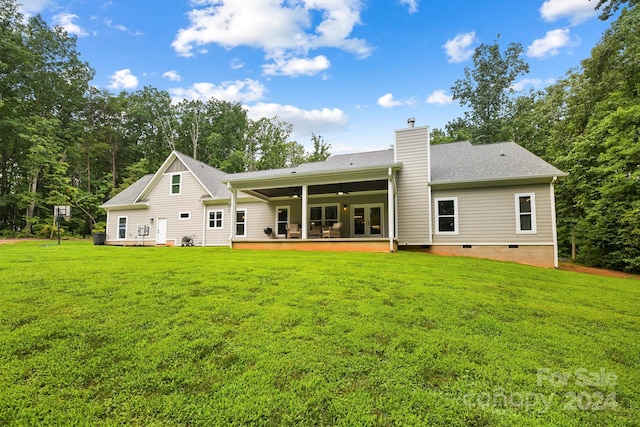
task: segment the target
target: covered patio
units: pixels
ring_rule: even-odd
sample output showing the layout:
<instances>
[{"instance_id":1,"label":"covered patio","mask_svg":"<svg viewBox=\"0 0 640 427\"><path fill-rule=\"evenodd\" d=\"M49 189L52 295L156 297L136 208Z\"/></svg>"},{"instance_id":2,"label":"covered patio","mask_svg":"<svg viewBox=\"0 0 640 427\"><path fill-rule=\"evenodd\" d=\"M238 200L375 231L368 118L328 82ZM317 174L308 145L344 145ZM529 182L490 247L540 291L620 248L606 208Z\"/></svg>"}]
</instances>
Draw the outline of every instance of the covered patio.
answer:
<instances>
[{"instance_id":1,"label":"covered patio","mask_svg":"<svg viewBox=\"0 0 640 427\"><path fill-rule=\"evenodd\" d=\"M393 162L393 151L389 150L384 163L373 164L360 156L336 156L326 162L303 164L295 168L241 173L226 177L224 181L231 193L231 212L236 211L239 193L252 196L269 204L273 209L273 226L270 234L265 228L265 239L239 239L232 235L230 241L233 248L258 248L281 249L395 252L397 248L396 237L396 173L402 166ZM231 230L235 230L236 217L232 216Z\"/></svg>"}]
</instances>

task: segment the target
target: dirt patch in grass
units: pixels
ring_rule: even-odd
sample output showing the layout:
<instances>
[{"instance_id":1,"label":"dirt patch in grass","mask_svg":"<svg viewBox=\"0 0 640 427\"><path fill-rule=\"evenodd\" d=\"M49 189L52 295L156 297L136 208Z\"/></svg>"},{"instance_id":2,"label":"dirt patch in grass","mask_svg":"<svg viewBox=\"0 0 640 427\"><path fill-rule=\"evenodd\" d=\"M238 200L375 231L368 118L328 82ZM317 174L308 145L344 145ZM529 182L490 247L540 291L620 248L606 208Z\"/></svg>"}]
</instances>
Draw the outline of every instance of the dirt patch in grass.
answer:
<instances>
[{"instance_id":1,"label":"dirt patch in grass","mask_svg":"<svg viewBox=\"0 0 640 427\"><path fill-rule=\"evenodd\" d=\"M563 270L583 273L604 276L611 277L624 278L628 278L640 280L640 275L631 274L618 271L598 268L585 266L579 264L568 262L559 262L559 269Z\"/></svg>"}]
</instances>

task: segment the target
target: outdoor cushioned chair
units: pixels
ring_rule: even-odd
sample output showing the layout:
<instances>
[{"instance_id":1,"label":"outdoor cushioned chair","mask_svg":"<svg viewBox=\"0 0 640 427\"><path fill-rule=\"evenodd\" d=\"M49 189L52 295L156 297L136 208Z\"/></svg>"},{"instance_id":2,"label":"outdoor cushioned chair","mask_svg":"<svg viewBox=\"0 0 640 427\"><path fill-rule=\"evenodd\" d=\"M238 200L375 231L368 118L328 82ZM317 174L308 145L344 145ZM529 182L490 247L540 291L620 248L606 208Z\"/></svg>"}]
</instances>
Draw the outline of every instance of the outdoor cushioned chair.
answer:
<instances>
[{"instance_id":1,"label":"outdoor cushioned chair","mask_svg":"<svg viewBox=\"0 0 640 427\"><path fill-rule=\"evenodd\" d=\"M322 238L340 238L341 236L341 232L342 222L336 222L338 223L334 223L331 227L327 227L323 228L322 233Z\"/></svg>"},{"instance_id":2,"label":"outdoor cushioned chair","mask_svg":"<svg viewBox=\"0 0 640 427\"><path fill-rule=\"evenodd\" d=\"M287 233L287 237L288 239L295 238L301 238L302 236L302 231L299 226L298 224L286 224Z\"/></svg>"}]
</instances>

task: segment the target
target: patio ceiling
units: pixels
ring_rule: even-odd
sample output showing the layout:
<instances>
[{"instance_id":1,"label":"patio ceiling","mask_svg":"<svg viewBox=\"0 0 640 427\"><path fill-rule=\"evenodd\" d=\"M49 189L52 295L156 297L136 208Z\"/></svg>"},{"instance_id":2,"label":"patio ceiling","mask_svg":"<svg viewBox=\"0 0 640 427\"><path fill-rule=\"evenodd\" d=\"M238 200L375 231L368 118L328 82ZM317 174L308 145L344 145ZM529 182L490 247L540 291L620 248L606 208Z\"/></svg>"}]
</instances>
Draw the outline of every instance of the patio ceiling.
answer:
<instances>
[{"instance_id":1,"label":"patio ceiling","mask_svg":"<svg viewBox=\"0 0 640 427\"><path fill-rule=\"evenodd\" d=\"M336 194L340 191L347 193L352 193L387 190L388 186L388 182L385 178L378 180L373 180L353 182L338 183L315 185L308 185L308 195ZM288 187L254 189L253 192L269 198L282 197L289 197L295 194L301 195L301 186L290 186Z\"/></svg>"}]
</instances>

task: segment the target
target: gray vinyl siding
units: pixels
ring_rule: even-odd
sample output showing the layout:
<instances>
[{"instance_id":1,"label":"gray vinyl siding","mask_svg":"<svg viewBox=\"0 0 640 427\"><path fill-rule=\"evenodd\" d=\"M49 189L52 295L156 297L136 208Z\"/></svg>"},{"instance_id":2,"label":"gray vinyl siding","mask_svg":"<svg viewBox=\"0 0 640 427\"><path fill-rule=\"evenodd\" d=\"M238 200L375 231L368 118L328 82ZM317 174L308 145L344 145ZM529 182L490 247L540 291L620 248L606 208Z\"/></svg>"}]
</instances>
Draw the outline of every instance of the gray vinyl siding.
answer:
<instances>
[{"instance_id":1,"label":"gray vinyl siding","mask_svg":"<svg viewBox=\"0 0 640 427\"><path fill-rule=\"evenodd\" d=\"M399 243L418 244L425 244L429 242L429 229L427 219L430 215L428 189L429 175L429 152L428 127L420 127L396 131L395 149L396 153L396 162L402 162L402 170L397 173L397 239Z\"/></svg>"},{"instance_id":2,"label":"gray vinyl siding","mask_svg":"<svg viewBox=\"0 0 640 427\"><path fill-rule=\"evenodd\" d=\"M167 218L167 241L174 241L178 246L185 235L193 236L194 244L202 244L203 214L203 206L200 201L206 191L190 173L184 170L181 174L181 194L170 194L172 173L164 173L146 196L150 206L146 209L134 210L117 210L109 212L109 221L107 233L108 241L115 243L125 243L117 238L117 218L121 216L128 216L127 241L132 242L138 242L143 239L137 236L137 225L150 224L150 236L145 238L145 242L156 239L158 218ZM190 212L190 219L182 221L179 217L180 212Z\"/></svg>"},{"instance_id":3,"label":"gray vinyl siding","mask_svg":"<svg viewBox=\"0 0 640 427\"><path fill-rule=\"evenodd\" d=\"M553 235L550 190L550 184L481 188L450 190L433 190L432 195L434 210L433 220L434 228L433 244L455 243L464 244L489 244L493 243L506 244L528 244L541 243L548 244L553 242ZM516 218L515 195L521 193L535 193L536 234L516 234ZM437 229L435 199L456 197L458 206L458 235L439 235L435 233Z\"/></svg>"},{"instance_id":4,"label":"gray vinyl siding","mask_svg":"<svg viewBox=\"0 0 640 427\"><path fill-rule=\"evenodd\" d=\"M231 224L232 218L229 203L217 205L209 205L205 208L207 212L205 222L205 245L210 246L215 246L228 245L231 232ZM246 210L245 236L234 236L234 239L241 240L253 240L266 238L263 230L267 227L273 227L274 217L273 210L268 203L258 201L254 202L239 202L237 206L237 210ZM208 216L210 211L223 211L223 228L209 228Z\"/></svg>"}]
</instances>

